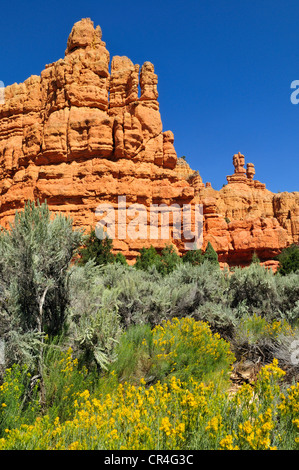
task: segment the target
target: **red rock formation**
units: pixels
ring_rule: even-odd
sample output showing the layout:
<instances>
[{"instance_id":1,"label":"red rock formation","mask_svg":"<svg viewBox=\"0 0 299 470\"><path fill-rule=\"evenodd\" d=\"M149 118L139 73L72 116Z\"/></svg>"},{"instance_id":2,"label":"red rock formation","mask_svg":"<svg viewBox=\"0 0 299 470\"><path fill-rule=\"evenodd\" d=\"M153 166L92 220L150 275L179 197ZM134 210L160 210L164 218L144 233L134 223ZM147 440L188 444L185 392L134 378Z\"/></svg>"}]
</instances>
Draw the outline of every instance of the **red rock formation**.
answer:
<instances>
[{"instance_id":1,"label":"red rock formation","mask_svg":"<svg viewBox=\"0 0 299 470\"><path fill-rule=\"evenodd\" d=\"M299 243L299 192L275 194L267 190L263 183L253 180L255 172L253 164L247 164L247 173L244 167L244 156L240 153L234 155L233 160L235 174L228 178L228 184L218 191L208 187L199 190L199 196L204 206L204 237L205 243L210 242L218 253L220 261L232 264L247 264L251 261L254 251L262 261L268 260L280 253L282 249L293 243Z\"/></svg>"},{"instance_id":2,"label":"red rock formation","mask_svg":"<svg viewBox=\"0 0 299 470\"><path fill-rule=\"evenodd\" d=\"M0 107L0 192L1 196L0 221L4 225L14 217L15 210L23 207L26 199L47 201L52 211L59 211L73 217L75 226L87 228L96 224L96 208L105 201L117 205L117 196L126 196L127 203L158 204L189 203L194 197L194 189L174 171L177 159L173 133L169 131L163 132L159 108L157 86L157 76L151 63L147 62L140 67L126 57L113 56L109 73L110 56L103 41L100 27L95 28L91 20L84 19L74 25L68 40L64 58L46 66L39 77L31 77L22 84L9 86L5 91L5 104ZM134 258L138 249L151 240L115 240L115 247L122 250L129 258ZM156 246L163 247L166 241L172 240L170 234L165 240L152 240ZM140 85L140 98L137 92Z\"/></svg>"},{"instance_id":3,"label":"red rock formation","mask_svg":"<svg viewBox=\"0 0 299 470\"><path fill-rule=\"evenodd\" d=\"M245 157L240 153L233 155L233 164L235 168L234 174L230 176L227 176L227 180L229 184L243 183L249 186L253 186L260 189L265 189L265 184L258 182L260 181L253 180L255 173L255 168L253 163L248 163L246 171L244 167L245 161Z\"/></svg>"},{"instance_id":4,"label":"red rock formation","mask_svg":"<svg viewBox=\"0 0 299 470\"><path fill-rule=\"evenodd\" d=\"M151 63L146 61L141 67L126 57L115 56L111 60L99 26L95 28L91 19L84 19L75 24L68 39L64 58L46 66L40 76L32 76L23 83L9 86L5 88L5 104L0 106L0 221L3 226L13 219L16 209L21 209L27 199L47 201L52 211L72 215L76 227L88 228L96 224L96 208L106 202L117 208L118 196L126 196L126 208L132 204L142 204L148 207L153 204L178 205L202 203L204 207L204 246L210 240L223 263L247 263L255 250L263 262L269 259L290 243L298 241L299 228L298 193L273 194L261 183L253 179L255 171L251 163L244 169L244 156L239 153L234 156L235 173L228 180L228 184L219 191L214 190L209 182L204 185L199 174L190 169L187 163L177 159L172 131L163 131L158 101L157 76ZM115 250L120 250L132 261L140 248L151 244L161 249L167 242L174 241L180 251L184 251L184 241L174 236L174 230L159 241L152 237L147 227L145 238L120 237L114 241ZM123 225L133 218L127 213L127 221L121 220L122 214L117 213L118 222ZM148 213L143 225L151 219Z\"/></svg>"}]
</instances>

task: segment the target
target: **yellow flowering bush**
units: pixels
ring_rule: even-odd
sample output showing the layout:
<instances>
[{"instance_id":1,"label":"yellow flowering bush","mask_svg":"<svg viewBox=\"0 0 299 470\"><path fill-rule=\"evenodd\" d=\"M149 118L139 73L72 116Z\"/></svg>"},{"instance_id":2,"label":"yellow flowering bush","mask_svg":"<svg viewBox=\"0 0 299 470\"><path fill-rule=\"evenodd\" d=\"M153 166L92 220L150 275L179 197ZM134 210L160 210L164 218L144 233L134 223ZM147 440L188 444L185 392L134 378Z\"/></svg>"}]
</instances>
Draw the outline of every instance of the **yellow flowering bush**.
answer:
<instances>
[{"instance_id":1,"label":"yellow flowering bush","mask_svg":"<svg viewBox=\"0 0 299 470\"><path fill-rule=\"evenodd\" d=\"M274 450L274 447L271 447L271 444L273 436L271 434L275 426L273 419L273 410L270 408L268 408L265 413L258 414L253 420L248 420L243 423L239 424L239 431L236 437L238 443L238 447L243 449L258 450Z\"/></svg>"},{"instance_id":2,"label":"yellow flowering bush","mask_svg":"<svg viewBox=\"0 0 299 470\"><path fill-rule=\"evenodd\" d=\"M280 383L281 379L285 376L285 372L279 368L277 359L274 359L272 363L263 367L260 372L258 378L255 388L256 393L266 406L269 404L277 403L278 398L280 391Z\"/></svg>"},{"instance_id":3,"label":"yellow flowering bush","mask_svg":"<svg viewBox=\"0 0 299 470\"><path fill-rule=\"evenodd\" d=\"M279 427L280 419L278 411L280 401L282 398L279 385L281 379L285 373L278 366L278 362L275 358L272 363L263 367L254 386L247 384L243 385L228 402L224 415L216 415L210 422L206 429L210 433L210 437L214 439L215 448L230 450L274 450L282 440Z\"/></svg>"},{"instance_id":4,"label":"yellow flowering bush","mask_svg":"<svg viewBox=\"0 0 299 470\"><path fill-rule=\"evenodd\" d=\"M21 420L21 422L30 422L33 416L39 412L39 406L37 390L38 386L38 382L32 387L31 396L26 399L26 391L31 378L31 374L28 371L26 366L22 367L15 364L12 368L6 369L2 383L0 386L0 436L5 434L5 430L10 427L17 426Z\"/></svg>"},{"instance_id":5,"label":"yellow flowering bush","mask_svg":"<svg viewBox=\"0 0 299 470\"><path fill-rule=\"evenodd\" d=\"M231 364L236 360L230 349L229 343L222 339L218 333L213 334L207 322L196 321L188 317L180 319L176 318L170 321L165 321L160 325L156 326L153 331L153 338L154 352L153 359L155 372L162 376L169 373L174 374L185 380L191 376L204 381L212 380L215 382L224 378L223 383L228 379L231 368Z\"/></svg>"},{"instance_id":6,"label":"yellow flowering bush","mask_svg":"<svg viewBox=\"0 0 299 470\"><path fill-rule=\"evenodd\" d=\"M253 343L259 339L266 338L270 338L274 339L281 335L293 336L295 333L289 323L285 320L274 320L270 322L265 318L256 314L254 314L241 320L238 328L241 335L248 340L249 343Z\"/></svg>"},{"instance_id":7,"label":"yellow flowering bush","mask_svg":"<svg viewBox=\"0 0 299 470\"><path fill-rule=\"evenodd\" d=\"M278 408L281 414L281 420L283 427L284 435L284 439L288 447L292 446L294 440L296 444L296 449L299 449L299 383L295 384L297 385L292 385L287 389L285 394L281 394L281 400Z\"/></svg>"},{"instance_id":8,"label":"yellow flowering bush","mask_svg":"<svg viewBox=\"0 0 299 470\"><path fill-rule=\"evenodd\" d=\"M281 402L279 406L279 410L280 409L282 414L285 415L289 414L290 415L292 419L298 419L299 417L299 383L295 384L297 385L293 385L289 388L287 390L285 396L283 393L281 396Z\"/></svg>"},{"instance_id":9,"label":"yellow flowering bush","mask_svg":"<svg viewBox=\"0 0 299 470\"><path fill-rule=\"evenodd\" d=\"M298 448L299 413L298 409L299 385L290 387L285 393L279 392L278 385L283 374L275 361L261 369L256 385L244 385L232 396L212 383L206 384L190 377L187 383L172 375L167 382L147 385L143 378L137 386L129 383L118 383L114 373L109 377L111 388L93 393L87 389L72 394L72 400L67 419L47 415L38 417L30 424L21 424L7 429L0 441L0 449L67 449L72 450L87 449L126 450L151 449L164 450L204 449L247 450L271 450L279 448ZM286 416L291 426L291 431L286 426ZM69 365L69 375L77 373L74 368L71 373ZM69 400L63 400L67 405Z\"/></svg>"},{"instance_id":10,"label":"yellow flowering bush","mask_svg":"<svg viewBox=\"0 0 299 470\"><path fill-rule=\"evenodd\" d=\"M213 450L254 450L299 449L299 383L284 390L282 381L285 374L275 359L261 369L254 384L243 384L233 395L229 392L223 379L229 372L233 358L229 345L218 336L212 334L207 324L186 318L164 323L153 330L152 343L152 353L153 367L165 367L163 380L149 382L143 378L138 381L119 381L118 373L113 369L95 380L85 367L81 367L70 349L55 359L46 379L47 399L45 414L40 413L36 395L24 406L24 373L17 367L7 370L3 381L0 386L0 411L1 423L0 450L28 449L105 450ZM26 410L30 410L31 414L26 414Z\"/></svg>"},{"instance_id":11,"label":"yellow flowering bush","mask_svg":"<svg viewBox=\"0 0 299 470\"><path fill-rule=\"evenodd\" d=\"M78 393L74 401L75 412L73 418L62 422L57 418L51 421L48 415L37 419L33 425L22 425L20 428L8 431L7 437L0 442L0 449L122 449L136 450L141 449L181 449L188 445L189 435L197 428L202 427L204 433L205 424L211 413L209 404L213 394L213 385L207 386L192 380L188 385L172 376L169 386L159 382L147 388L142 380L138 387L127 383L118 385L114 393L102 394L96 397L91 395L88 390Z\"/></svg>"},{"instance_id":12,"label":"yellow flowering bush","mask_svg":"<svg viewBox=\"0 0 299 470\"><path fill-rule=\"evenodd\" d=\"M72 348L68 348L65 352L60 352L59 355L54 356L53 362L48 374L45 374L45 380L47 393L46 396L47 405L50 409L51 416L58 416L62 419L65 419L71 416L73 412L73 407L74 397L78 390L82 390L86 387L92 387L92 383L91 378L86 367L79 367L78 359L73 357L73 353Z\"/></svg>"}]
</instances>

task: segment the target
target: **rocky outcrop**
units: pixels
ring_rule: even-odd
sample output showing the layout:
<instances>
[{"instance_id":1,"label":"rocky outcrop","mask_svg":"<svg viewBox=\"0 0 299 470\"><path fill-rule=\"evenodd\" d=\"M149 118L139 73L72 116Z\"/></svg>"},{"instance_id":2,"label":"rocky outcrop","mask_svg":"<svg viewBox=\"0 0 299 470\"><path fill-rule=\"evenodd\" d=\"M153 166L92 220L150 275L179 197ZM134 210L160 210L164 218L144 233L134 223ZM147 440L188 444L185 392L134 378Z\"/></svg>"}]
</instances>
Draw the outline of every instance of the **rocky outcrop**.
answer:
<instances>
[{"instance_id":1,"label":"rocky outcrop","mask_svg":"<svg viewBox=\"0 0 299 470\"><path fill-rule=\"evenodd\" d=\"M75 24L68 39L64 58L46 66L40 76L32 76L23 83L5 87L5 104L0 105L0 222L4 227L13 219L16 210L22 208L27 200L47 201L52 211L72 216L75 227L88 228L97 223L96 208L105 203L117 209L119 196L126 196L126 208L134 206L138 214L138 204L149 208L152 204L181 207L191 204L193 221L195 212L194 204L204 204L204 246L211 241L222 262L247 263L255 250L264 262L271 258L289 244L298 241L299 226L298 193L273 194L261 183L254 179L255 171L253 163L244 168L244 156L239 153L233 157L235 172L228 178L228 184L219 191L214 190L209 182L204 184L198 172L191 169L183 159L177 159L172 132L163 130L158 100L157 79L153 64L145 62L141 67L126 57L110 57L99 26L95 28L91 19L84 19ZM173 222L168 233L164 233L164 238L155 239L146 227L144 237L116 237L114 243L115 249L124 253L132 261L141 247L153 245L160 249L168 242L174 242L181 253L185 250L184 237L175 236ZM133 214L129 210L122 224L132 222ZM151 215L147 213L146 217L140 225L149 223ZM121 213L118 213L116 222L120 223ZM164 221L160 218L157 225L163 226Z\"/></svg>"},{"instance_id":2,"label":"rocky outcrop","mask_svg":"<svg viewBox=\"0 0 299 470\"><path fill-rule=\"evenodd\" d=\"M190 202L194 197L194 190L185 179L178 176L175 171L177 157L174 147L174 137L172 131L163 131L158 101L157 80L153 64L146 62L140 67L126 57L114 56L111 61L99 25L95 29L91 19L84 19L75 24L68 39L64 58L46 66L40 76L33 76L21 84L15 84L5 89L5 104L0 107L0 223L5 226L14 216L16 209L22 208L26 199L47 201L51 210L72 216L75 226L88 229L97 223L96 208L106 202L116 206L118 196L126 196L127 206L138 203L148 207L152 204L178 204ZM171 238L170 234L165 240L115 240L115 249L122 250L129 259L133 259L142 245L153 243L162 248Z\"/></svg>"},{"instance_id":3,"label":"rocky outcrop","mask_svg":"<svg viewBox=\"0 0 299 470\"><path fill-rule=\"evenodd\" d=\"M233 155L233 164L235 168L234 174L230 176L227 176L227 180L229 184L242 183L255 188L262 189L266 188L265 184L253 179L255 174L255 167L253 163L247 163L247 169L244 168L245 160L244 155L240 153Z\"/></svg>"},{"instance_id":4,"label":"rocky outcrop","mask_svg":"<svg viewBox=\"0 0 299 470\"><path fill-rule=\"evenodd\" d=\"M199 197L204 206L204 239L206 244L209 240L218 254L219 260L233 264L248 264L251 260L254 252L263 262L271 259L280 253L282 249L293 243L299 243L299 192L275 194L267 190L264 184L253 179L254 173L254 164L247 164L247 172L244 167L244 157L241 153L233 155L233 163L235 167L235 174L227 178L228 182L221 190L217 191L210 187L206 187L199 190Z\"/></svg>"}]
</instances>

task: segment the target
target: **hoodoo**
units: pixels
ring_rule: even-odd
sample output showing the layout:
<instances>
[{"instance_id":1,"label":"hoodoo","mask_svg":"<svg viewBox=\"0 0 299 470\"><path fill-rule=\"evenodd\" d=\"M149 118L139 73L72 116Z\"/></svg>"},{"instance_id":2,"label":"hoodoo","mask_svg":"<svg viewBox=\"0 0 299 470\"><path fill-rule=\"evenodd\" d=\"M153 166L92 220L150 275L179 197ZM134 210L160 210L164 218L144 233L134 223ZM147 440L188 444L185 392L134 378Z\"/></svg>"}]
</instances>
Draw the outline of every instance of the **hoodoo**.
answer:
<instances>
[{"instance_id":1,"label":"hoodoo","mask_svg":"<svg viewBox=\"0 0 299 470\"><path fill-rule=\"evenodd\" d=\"M16 210L22 208L27 200L47 201L50 210L72 216L76 227L88 228L97 224L96 207L106 202L116 207L118 196L126 196L126 205L138 203L149 207L153 204L165 205L203 204L203 249L210 240L221 262L247 264L255 251L263 262L270 259L288 245L299 242L299 192L275 194L266 189L265 185L254 179L255 167L249 162L245 170L245 157L240 153L233 156L234 174L227 177L228 184L219 191L213 189L211 184L204 184L198 172L191 169L185 161L176 157L173 132L163 130L158 100L157 79L153 64L145 62L141 67L126 57L115 56L111 60L99 26L95 28L91 19L83 19L74 25L68 40L64 58L46 66L40 76L32 76L23 83L5 87L5 104L0 105L0 223L4 226L13 219ZM160 239L114 239L114 250L122 251L129 260L134 260L140 247L153 245L160 249L168 242L173 242L181 253L184 249L183 240L174 237L171 229L168 238Z\"/></svg>"}]
</instances>

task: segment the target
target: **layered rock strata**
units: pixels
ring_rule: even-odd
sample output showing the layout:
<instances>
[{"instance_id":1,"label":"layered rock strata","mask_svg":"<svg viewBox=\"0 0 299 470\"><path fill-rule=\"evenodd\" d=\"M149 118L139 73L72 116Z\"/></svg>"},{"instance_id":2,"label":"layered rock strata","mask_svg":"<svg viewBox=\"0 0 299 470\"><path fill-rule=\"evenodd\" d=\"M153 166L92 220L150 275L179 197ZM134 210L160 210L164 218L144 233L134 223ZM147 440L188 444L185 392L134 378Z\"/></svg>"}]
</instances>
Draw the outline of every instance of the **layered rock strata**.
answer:
<instances>
[{"instance_id":1,"label":"layered rock strata","mask_svg":"<svg viewBox=\"0 0 299 470\"><path fill-rule=\"evenodd\" d=\"M234 156L235 173L228 180L228 184L219 191L214 190L209 182L204 184L198 172L193 171L187 163L176 157L173 132L163 130L158 100L157 79L153 64L145 62L141 67L126 57L115 56L111 60L99 26L95 28L91 19L84 19L75 24L68 39L64 58L46 66L40 76L32 76L23 83L5 87L5 104L0 105L0 222L4 227L13 219L16 210L22 208L27 200L47 201L51 210L72 216L76 227L88 229L97 225L97 207L118 208L121 196L121 211L116 211L116 222L124 229L129 223L131 232L114 239L115 251L122 251L132 263L141 247L153 245L161 249L166 243L173 242L181 253L185 250L184 233L175 234L174 215L170 216L170 229L157 239L150 230L151 213L141 211L154 205L180 208L191 205L193 222L195 215L195 204L203 204L204 217L203 248L210 240L223 262L247 264L255 251L265 262L289 244L298 241L299 228L298 193L273 194L254 178L255 171L253 163L244 168L244 156L239 153ZM158 223L160 230L165 224L160 217Z\"/></svg>"},{"instance_id":2,"label":"layered rock strata","mask_svg":"<svg viewBox=\"0 0 299 470\"><path fill-rule=\"evenodd\" d=\"M196 192L204 206L204 242L210 241L219 255L219 259L230 264L247 264L251 261L254 251L263 262L271 259L280 253L282 249L293 243L299 243L299 192L275 194L266 189L265 184L253 179L255 172L254 165L250 163L244 168L245 157L240 152L232 157L235 170L233 175L227 177L228 183L218 191L214 190L211 186L203 188Z\"/></svg>"}]
</instances>

